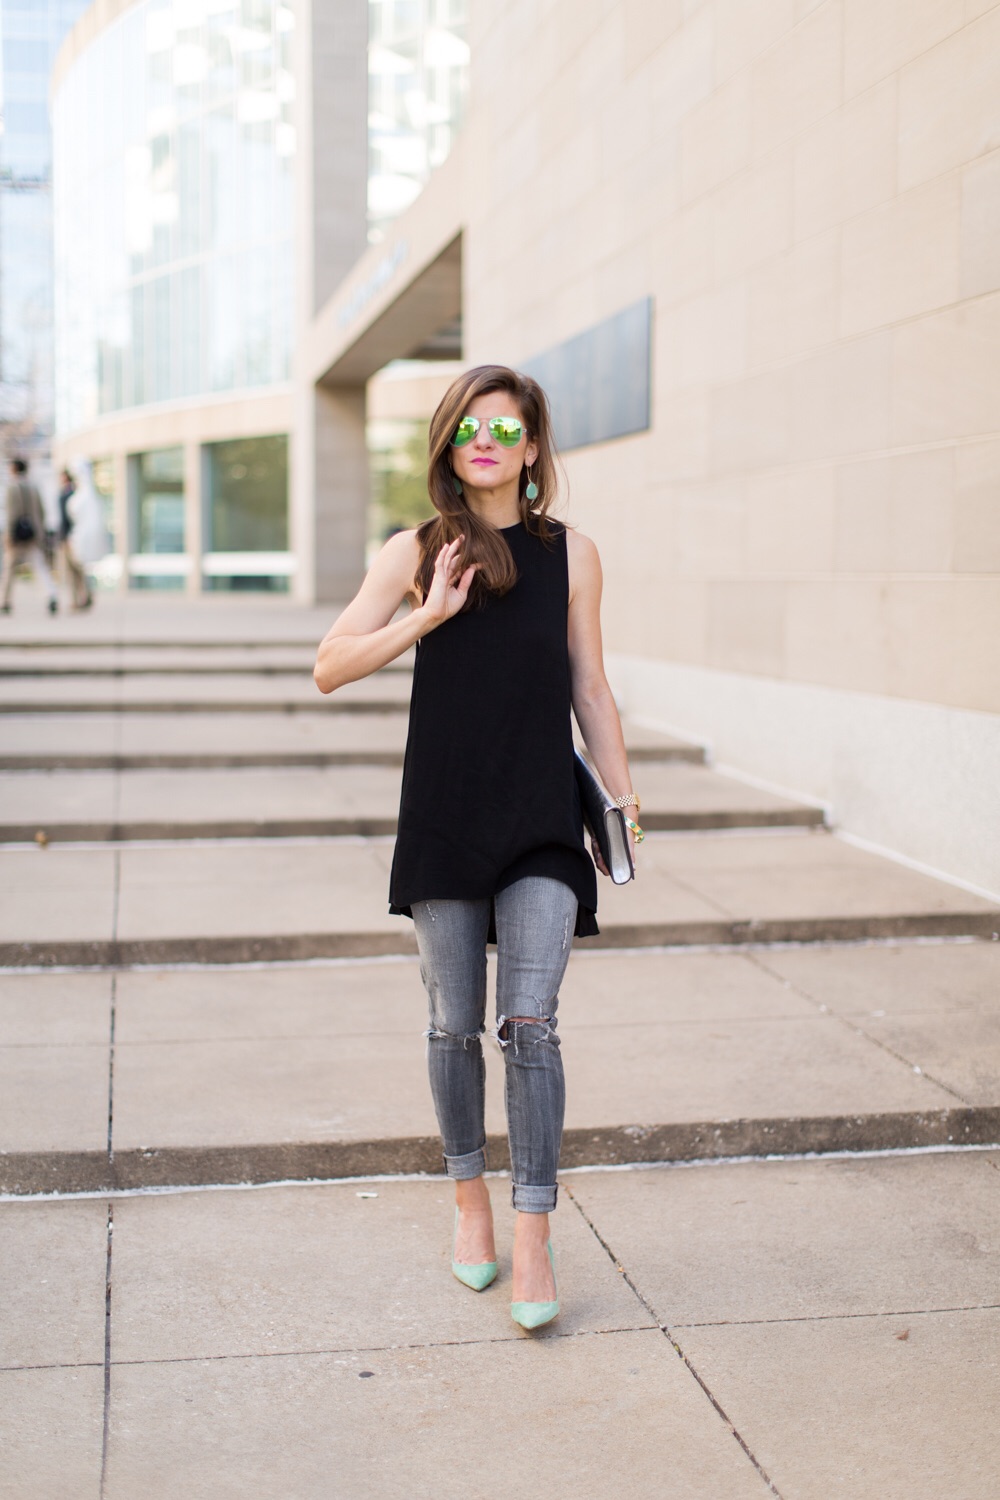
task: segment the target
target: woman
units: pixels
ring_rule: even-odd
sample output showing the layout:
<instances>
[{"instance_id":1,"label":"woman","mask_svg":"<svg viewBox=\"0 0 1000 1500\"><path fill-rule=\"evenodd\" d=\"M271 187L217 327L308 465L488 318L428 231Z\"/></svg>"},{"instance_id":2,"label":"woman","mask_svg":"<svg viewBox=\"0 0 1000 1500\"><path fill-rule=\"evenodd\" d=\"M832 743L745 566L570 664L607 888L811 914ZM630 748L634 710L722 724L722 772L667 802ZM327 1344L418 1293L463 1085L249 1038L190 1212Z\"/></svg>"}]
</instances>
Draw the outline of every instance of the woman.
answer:
<instances>
[{"instance_id":1,"label":"woman","mask_svg":"<svg viewBox=\"0 0 1000 1500\"><path fill-rule=\"evenodd\" d=\"M58 497L59 511L59 521L58 540L65 570L70 582L73 609L82 610L92 606L93 599L84 568L76 557L73 537L74 521L69 505L78 490L70 469L65 468L61 471Z\"/></svg>"},{"instance_id":2,"label":"woman","mask_svg":"<svg viewBox=\"0 0 1000 1500\"><path fill-rule=\"evenodd\" d=\"M564 1083L556 1026L558 992L574 937L596 934L596 877L585 847L573 765L571 704L600 776L620 805L636 811L620 722L603 670L599 614L602 572L594 543L546 517L557 491L546 397L536 382L502 366L481 366L459 376L444 396L430 424L428 488L437 517L386 542L357 594L320 645L314 678L325 694L379 669L418 642L397 838L390 884L390 910L413 918L429 1002L428 1065L448 1175L455 1179L456 1215L452 1270L466 1285L481 1291L497 1274L492 1214L484 1173L484 1065L480 1038L485 1026L487 941L497 941L497 1038L504 1055L515 1220L512 1317L524 1327L541 1327L559 1311L549 1238L564 1108ZM395 618L404 598L410 614Z\"/></svg>"}]
</instances>

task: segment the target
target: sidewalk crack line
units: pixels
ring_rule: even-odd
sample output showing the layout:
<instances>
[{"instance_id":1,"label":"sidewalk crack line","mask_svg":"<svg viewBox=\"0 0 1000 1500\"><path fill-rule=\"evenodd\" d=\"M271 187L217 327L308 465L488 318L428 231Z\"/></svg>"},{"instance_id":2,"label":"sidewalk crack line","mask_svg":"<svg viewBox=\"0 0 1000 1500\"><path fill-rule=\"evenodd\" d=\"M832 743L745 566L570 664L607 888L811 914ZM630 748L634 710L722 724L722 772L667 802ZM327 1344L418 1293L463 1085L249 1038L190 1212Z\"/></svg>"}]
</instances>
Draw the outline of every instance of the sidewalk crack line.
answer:
<instances>
[{"instance_id":1,"label":"sidewalk crack line","mask_svg":"<svg viewBox=\"0 0 1000 1500\"><path fill-rule=\"evenodd\" d=\"M595 1238L602 1247L637 1299L658 1326L679 1358L700 1387L710 1403L763 1481L778 1500L784 1500L780 1492L766 1471L688 1356L677 1341L668 1325L660 1323L658 1314L630 1276L623 1263L619 1260L567 1185L563 1183L563 1190L570 1199Z\"/></svg>"},{"instance_id":2,"label":"sidewalk crack line","mask_svg":"<svg viewBox=\"0 0 1000 1500\"><path fill-rule=\"evenodd\" d=\"M112 1281L113 1205L108 1202L106 1266L104 1374L102 1441L100 1482L99 1492L100 1500L104 1500L106 1489L110 1411L111 1379L111 1305Z\"/></svg>"}]
</instances>

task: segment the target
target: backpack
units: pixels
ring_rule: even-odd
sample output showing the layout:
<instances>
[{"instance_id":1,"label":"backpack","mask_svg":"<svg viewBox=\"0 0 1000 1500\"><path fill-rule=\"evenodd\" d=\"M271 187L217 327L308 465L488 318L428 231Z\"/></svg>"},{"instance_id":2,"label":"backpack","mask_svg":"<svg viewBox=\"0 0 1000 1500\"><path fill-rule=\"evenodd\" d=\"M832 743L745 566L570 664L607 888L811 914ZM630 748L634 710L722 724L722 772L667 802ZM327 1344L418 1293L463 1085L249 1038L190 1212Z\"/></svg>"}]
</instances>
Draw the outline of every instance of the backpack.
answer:
<instances>
[{"instance_id":1,"label":"backpack","mask_svg":"<svg viewBox=\"0 0 1000 1500\"><path fill-rule=\"evenodd\" d=\"M22 509L21 513L14 518L11 530L11 539L16 544L27 544L37 540L35 525L27 511ZM25 503L23 486L19 482L17 486L19 499L23 508Z\"/></svg>"}]
</instances>

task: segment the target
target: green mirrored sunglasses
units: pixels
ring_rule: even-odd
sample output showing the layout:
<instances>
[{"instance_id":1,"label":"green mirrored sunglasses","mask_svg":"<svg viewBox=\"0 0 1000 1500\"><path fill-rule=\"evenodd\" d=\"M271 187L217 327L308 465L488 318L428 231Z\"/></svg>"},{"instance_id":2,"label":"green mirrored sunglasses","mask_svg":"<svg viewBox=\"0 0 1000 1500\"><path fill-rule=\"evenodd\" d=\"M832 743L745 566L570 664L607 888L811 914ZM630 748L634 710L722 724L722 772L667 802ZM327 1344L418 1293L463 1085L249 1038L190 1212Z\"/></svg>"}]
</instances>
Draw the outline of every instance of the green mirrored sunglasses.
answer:
<instances>
[{"instance_id":1,"label":"green mirrored sunglasses","mask_svg":"<svg viewBox=\"0 0 1000 1500\"><path fill-rule=\"evenodd\" d=\"M525 430L523 424L517 417L499 416L483 419L472 416L464 416L460 421L451 442L454 447L466 446L480 430L481 420L486 420L489 431L496 442L505 448L513 448L520 442Z\"/></svg>"}]
</instances>

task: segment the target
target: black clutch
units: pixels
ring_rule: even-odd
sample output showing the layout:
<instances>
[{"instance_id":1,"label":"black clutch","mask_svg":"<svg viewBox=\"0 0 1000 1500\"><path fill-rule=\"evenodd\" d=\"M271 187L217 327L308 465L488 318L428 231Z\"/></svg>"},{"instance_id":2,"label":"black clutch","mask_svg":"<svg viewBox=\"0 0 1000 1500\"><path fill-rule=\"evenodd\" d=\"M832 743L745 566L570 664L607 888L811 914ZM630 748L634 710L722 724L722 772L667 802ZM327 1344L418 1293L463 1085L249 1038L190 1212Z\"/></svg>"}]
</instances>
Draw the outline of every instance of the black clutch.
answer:
<instances>
[{"instance_id":1,"label":"black clutch","mask_svg":"<svg viewBox=\"0 0 1000 1500\"><path fill-rule=\"evenodd\" d=\"M615 884L624 884L634 878L634 868L624 812L610 797L601 782L579 750L574 749L576 779L579 790L584 823L598 845L605 864Z\"/></svg>"}]
</instances>

